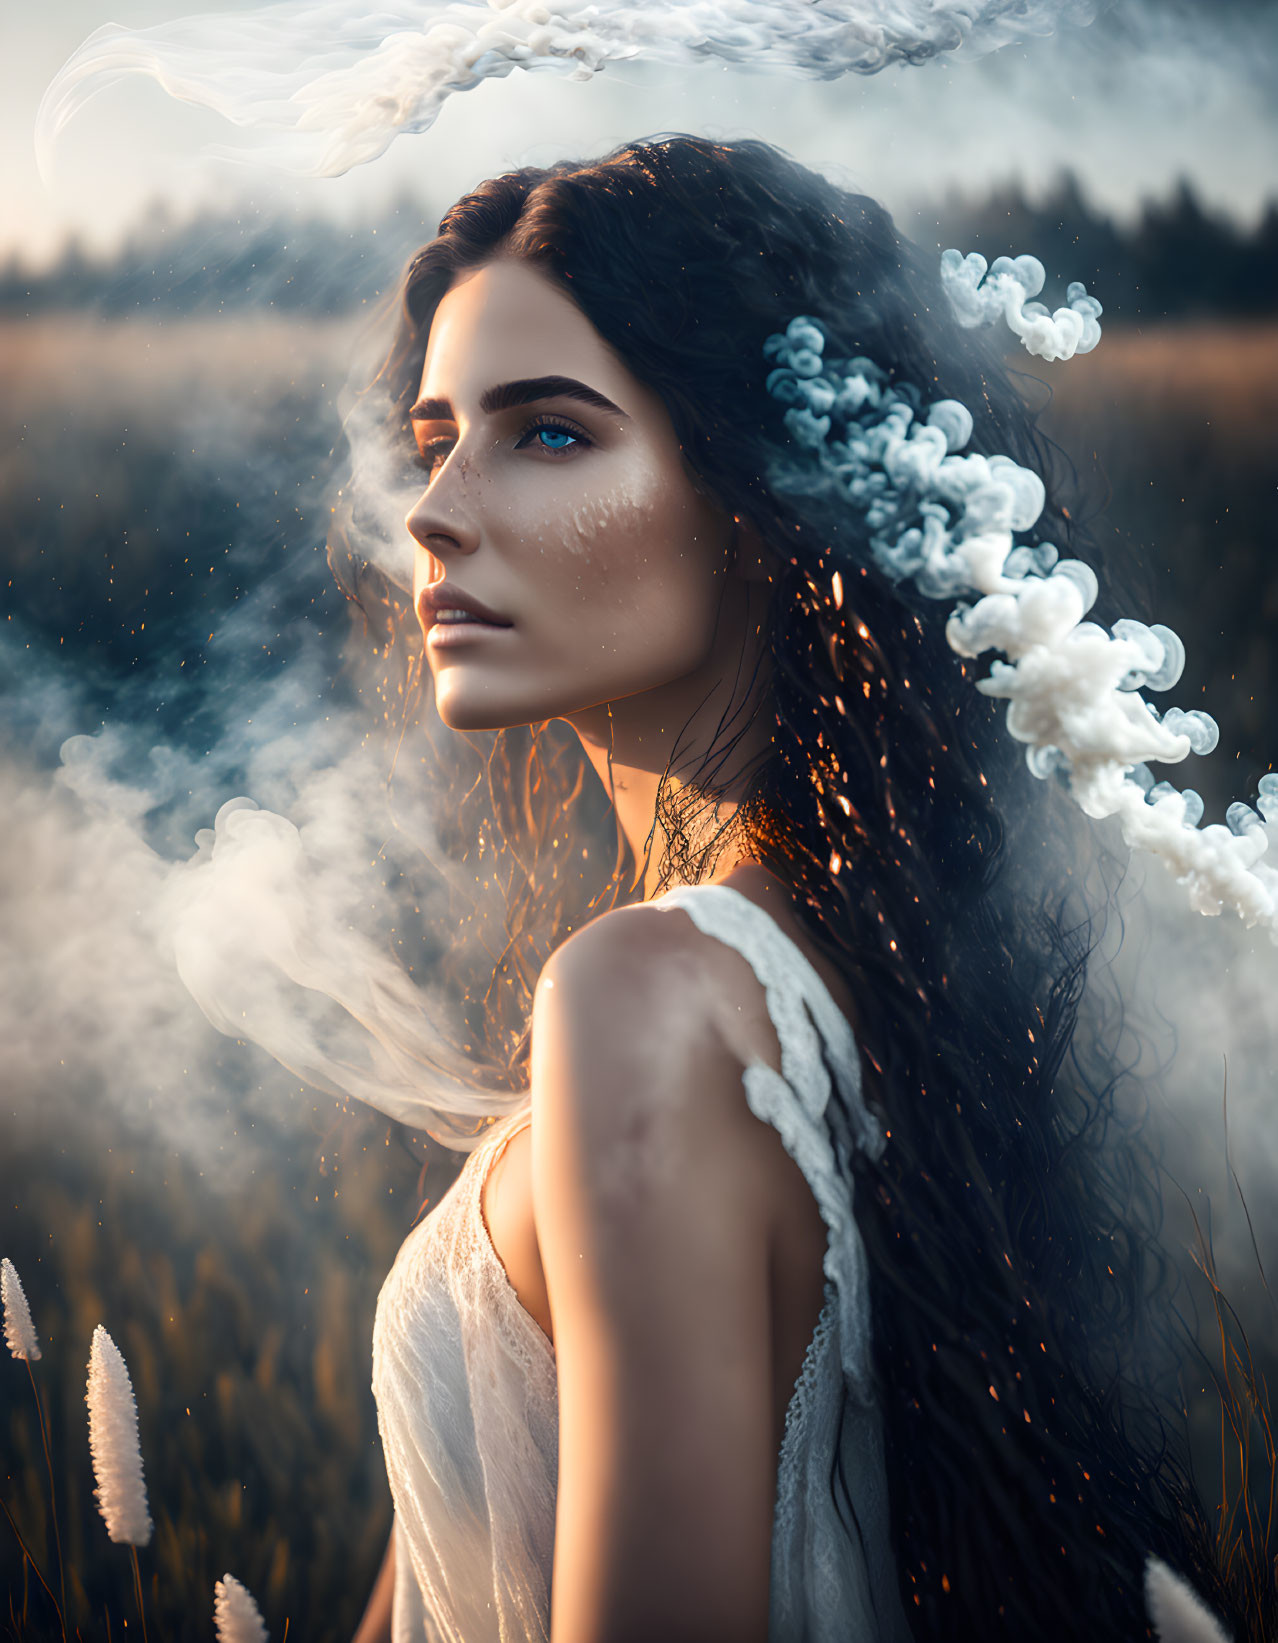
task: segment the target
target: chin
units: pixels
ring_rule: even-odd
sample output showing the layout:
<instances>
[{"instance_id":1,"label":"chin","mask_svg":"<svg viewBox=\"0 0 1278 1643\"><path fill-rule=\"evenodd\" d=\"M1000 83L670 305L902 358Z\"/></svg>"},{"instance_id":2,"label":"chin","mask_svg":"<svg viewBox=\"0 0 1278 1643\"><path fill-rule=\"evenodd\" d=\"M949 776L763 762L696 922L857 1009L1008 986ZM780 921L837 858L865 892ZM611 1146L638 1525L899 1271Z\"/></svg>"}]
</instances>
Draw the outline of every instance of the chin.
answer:
<instances>
[{"instance_id":1,"label":"chin","mask_svg":"<svg viewBox=\"0 0 1278 1643\"><path fill-rule=\"evenodd\" d=\"M461 732L496 731L539 722L551 715L542 711L539 703L512 693L480 688L469 688L437 680L435 690L436 710L442 723L450 729Z\"/></svg>"},{"instance_id":2,"label":"chin","mask_svg":"<svg viewBox=\"0 0 1278 1643\"><path fill-rule=\"evenodd\" d=\"M486 707L481 704L461 704L453 702L448 704L438 703L439 720L449 729L460 732L492 732L534 722L534 714L505 713L490 705Z\"/></svg>"},{"instance_id":3,"label":"chin","mask_svg":"<svg viewBox=\"0 0 1278 1643\"><path fill-rule=\"evenodd\" d=\"M571 669L561 667L552 678L541 672L535 678L525 672L522 682L510 671L503 680L494 669L485 680L479 668L471 670L461 667L441 669L435 678L435 705L440 719L448 728L462 732L493 731L572 717L664 686L687 671L685 666L663 664L654 668L647 657L629 667L574 674Z\"/></svg>"}]
</instances>

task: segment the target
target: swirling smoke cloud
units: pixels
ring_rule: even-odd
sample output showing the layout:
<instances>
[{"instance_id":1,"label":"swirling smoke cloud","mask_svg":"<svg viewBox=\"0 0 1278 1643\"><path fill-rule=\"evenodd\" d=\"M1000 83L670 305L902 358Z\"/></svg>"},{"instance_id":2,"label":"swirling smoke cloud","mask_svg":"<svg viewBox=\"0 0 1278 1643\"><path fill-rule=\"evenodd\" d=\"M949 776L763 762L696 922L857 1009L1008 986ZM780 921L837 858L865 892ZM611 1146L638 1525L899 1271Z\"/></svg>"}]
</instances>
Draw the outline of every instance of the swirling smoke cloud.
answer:
<instances>
[{"instance_id":1,"label":"swirling smoke cloud","mask_svg":"<svg viewBox=\"0 0 1278 1643\"><path fill-rule=\"evenodd\" d=\"M586 80L615 62L644 61L678 67L708 62L815 79L874 74L893 64L920 64L957 53L976 56L1094 18L1097 6L1085 0L895 0L640 0L610 5L591 0L492 0L487 4L407 0L372 12L347 0L291 0L234 15L188 17L141 30L108 23L88 37L47 88L37 121L36 144L41 174L47 178L56 136L95 91L131 73L150 75L173 97L211 109L237 125L267 134L273 159L286 169L331 177L379 157L399 135L427 131L450 96L519 69ZM240 150L217 149L222 158L243 159Z\"/></svg>"},{"instance_id":2,"label":"swirling smoke cloud","mask_svg":"<svg viewBox=\"0 0 1278 1643\"><path fill-rule=\"evenodd\" d=\"M1109 631L1084 619L1099 593L1094 571L1079 560L1060 560L1052 543L1016 541L1034 528L1045 503L1043 480L1006 456L964 452L974 428L971 412L955 399L923 406L868 358L824 359L825 333L817 322L801 316L764 345L774 364L767 388L785 407L785 425L805 460L780 464L772 482L779 491L805 495L834 494L861 518L871 555L885 574L933 599L958 600L946 626L948 645L964 659L1000 652L975 688L1007 703L1007 726L1038 777L1059 774L1083 812L1096 819L1117 816L1127 845L1150 852L1169 866L1199 912L1216 916L1225 907L1278 935L1278 774L1261 778L1257 806L1231 804L1225 825L1199 827L1204 807L1199 795L1156 780L1148 766L1211 752L1219 741L1216 723L1203 711L1159 710L1139 693L1170 689L1182 674L1185 648L1171 629L1123 618ZM946 285L964 323L979 324L1003 317L1031 352L1052 360L1096 345L1101 307L1076 282L1056 315L1025 299L1042 289L1046 274L1035 258L999 258L984 285L985 259L949 251L942 260Z\"/></svg>"},{"instance_id":3,"label":"swirling smoke cloud","mask_svg":"<svg viewBox=\"0 0 1278 1643\"><path fill-rule=\"evenodd\" d=\"M213 754L171 773L170 762L146 764L161 790L138 795L102 773L146 761L147 715L124 707L91 742L73 738L50 800L32 775L0 771L29 800L26 832L10 855L37 921L75 933L80 954L88 918L95 946L56 967L59 995L73 996L79 1030L61 1041L109 1065L113 1094L122 1109L145 1088L145 1122L158 1121L166 1090L173 1138L194 1149L196 1137L184 1081L195 1036L167 941L178 947L186 983L222 1031L251 1039L317 1085L427 1123L421 1073L435 1049L414 1030L436 1001L421 998L386 951L371 952L359 911L367 901L366 872L383 850L386 832L372 801L383 773L368 769L361 717L263 700L253 683L252 657L276 629L275 594L240 612L235 660L220 667ZM1098 6L1064 0L656 0L648 5L428 4L428 0L364 9L347 0L268 5L132 30L109 24L84 42L48 89L40 112L38 146L46 171L58 134L99 87L142 73L172 94L207 107L265 140L221 153L333 176L375 158L400 135L428 129L452 93L521 69L586 80L609 66L635 60L832 80L846 74L975 56L1091 18ZM1175 996L1160 1001L1166 1020L1185 1026L1160 1105L1186 1127L1179 1154L1187 1178L1200 1179L1203 1158L1215 1156L1217 1115L1203 1092L1219 1092L1219 1045L1236 1053L1229 1111L1252 1118L1246 1165L1264 1172L1253 1202L1276 1202L1269 1110L1274 948L1259 949L1231 920L1204 924L1156 876L1124 912L1124 998L1136 998L1156 969ZM936 500L947 549L919 559L941 578L934 596L1003 612L1008 623L1056 616L1058 636L1042 657L1094 691L1115 734L1155 740L1164 755L1203 738L1208 726L1151 713L1136 693L1169 685L1177 672L1178 646L1167 628L1116 624L1111 635L1081 621L1092 587L1084 568L1056 564L1047 545L1029 545L1009 521L1031 513L1027 483L990 458L983 487L973 486L960 529L956 505ZM1010 703L1034 734L1026 749L1047 764L1076 760L1070 778L1120 800L1119 813L1145 827L1165 827L1172 866L1184 851L1208 907L1231 876L1259 903L1264 881L1239 858L1240 840L1259 856L1257 825L1199 831L1195 795L1160 792L1136 762L1106 759L1097 745L1089 773L1083 725L1033 724L1030 690ZM1035 351L1087 352L1100 306L1071 286L1062 305L1039 311L1032 258L1001 259L990 270L956 253L944 277L966 324L1002 319ZM363 549L397 580L404 581L404 507L395 460L372 437L373 427L348 429L361 493L378 501ZM1138 35L1125 49L1158 84L1198 84L1223 36L1187 33L1144 7L1123 13ZM49 985L15 955L5 1040L27 1045L34 1088L55 1075L45 1043ZM963 407L935 407L893 424L899 478L922 451L910 449L924 431L944 449L927 455L947 483L975 458L964 454ZM172 784L183 817L204 825L235 791L252 793L263 808L231 800L202 837L195 861L176 861L190 833L152 851L139 835ZM963 562L994 537L984 574L992 586L945 581L946 551ZM827 438L802 480L811 487L839 478ZM1079 673L1093 644L1113 679L1112 689ZM1028 688L1034 678L1030 654L1007 658L1011 681ZM413 910L425 928L444 927L445 908L425 903ZM996 504L988 532L976 529L983 491ZM68 727L96 722L82 711L56 714ZM143 996L135 978L148 963L154 984ZM396 1097L414 1092L421 1103L410 1115ZM239 940L227 939L227 911L234 910Z\"/></svg>"},{"instance_id":4,"label":"swirling smoke cloud","mask_svg":"<svg viewBox=\"0 0 1278 1643\"><path fill-rule=\"evenodd\" d=\"M1102 305L1077 280L1067 287L1066 304L1052 312L1035 300L1047 282L1044 265L1034 256L998 257L991 268L980 253L962 254L950 248L941 258L941 281L956 317L966 329L988 325L1002 318L1030 353L1049 361L1068 359L1092 351L1100 341Z\"/></svg>"}]
</instances>

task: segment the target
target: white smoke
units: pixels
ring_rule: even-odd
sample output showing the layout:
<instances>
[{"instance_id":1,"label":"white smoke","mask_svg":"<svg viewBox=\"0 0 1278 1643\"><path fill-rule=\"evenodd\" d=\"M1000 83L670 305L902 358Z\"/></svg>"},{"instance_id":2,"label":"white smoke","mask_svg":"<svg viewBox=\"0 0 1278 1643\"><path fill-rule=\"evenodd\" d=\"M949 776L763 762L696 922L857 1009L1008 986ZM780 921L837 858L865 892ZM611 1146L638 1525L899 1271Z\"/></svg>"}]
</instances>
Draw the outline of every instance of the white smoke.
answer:
<instances>
[{"instance_id":1,"label":"white smoke","mask_svg":"<svg viewBox=\"0 0 1278 1643\"><path fill-rule=\"evenodd\" d=\"M149 74L171 92L278 140L270 152L279 162L331 175L378 156L401 134L428 129L451 94L522 68L585 80L621 62L727 65L820 80L953 56L969 58L1091 16L1091 5L904 0L899 5L768 0L587 6L579 0L553 6L410 3L370 13L348 3L304 1L132 30L110 25L89 38L47 90L37 137L45 165L58 134L95 90L126 74ZM408 1019L424 1001L360 922L361 893L380 848L369 803L379 776L358 762L355 737L328 767L305 758L291 790L263 758L252 780L211 797L204 820L231 791L248 791L278 814L236 801L221 811L195 862L182 868L122 845L116 861L137 863L137 905L149 905L158 884L178 921L176 940L185 975L218 1025L266 1044L323 1087L355 1090L375 1104L378 1085L406 1092L418 1066L440 1050L430 1034L411 1033ZM1230 829L1195 830L1202 806L1145 776L1143 761L1115 762L1138 740L1159 761L1207 746L1213 731L1205 715L1154 714L1135 692L1174 683L1178 642L1166 628L1117 623L1111 636L1081 621L1095 590L1085 566L1056 564L1049 546L1013 547L999 560L999 529L972 533L957 560L988 548L987 581L955 581L949 545L921 509L920 587L934 570L941 598L966 588L982 594L972 627L998 616L997 597L1039 599L1015 613L1059 632L1056 653L1068 679L1093 663L1084 646L1103 642L1114 676L1098 719L1087 694L1044 721L1037 716L1049 684L1022 654L1005 674L1012 711L1041 770L1065 760L1109 802L1106 780L1121 775L1115 811L1129 828L1158 828L1165 860L1190 881L1209 856L1196 890L1208 907L1222 879L1243 899L1263 884ZM401 481L383 447L356 441L357 482L364 497L382 501L365 551L402 584L406 577ZM1054 315L1028 301L1042 287L1023 277L1001 299L1023 321L1025 341L1063 343L1081 320L1074 351L1085 351L1089 314L1075 306L1075 287ZM92 784L90 771L109 762L102 743L76 774L79 795L108 799L105 814L140 838L154 784L131 799L125 783ZM1032 478L993 461L968 500L975 520L979 491L1010 490L1027 512ZM927 422L943 436L945 456L961 462L963 407L933 406ZM1139 40L1142 73L1183 34L1142 9L1149 31ZM1079 78L1094 88L1098 65L1076 38L1071 68L1041 93L1064 98ZM924 428L916 423L894 444L901 473L925 451L910 448ZM234 908L237 930L200 942L222 908ZM1268 817L1264 804L1232 819L1253 836ZM994 286L968 273L972 298L983 307ZM1013 71L1022 54L1006 53L978 72ZM1208 1016L1235 995L1222 982L1203 1009ZM1205 53L1187 52L1197 87ZM832 105L812 99L823 130ZM1014 152L1018 143L1000 128L999 149ZM313 709L293 722L309 729L319 724ZM79 836L68 820L66 844L73 851ZM1175 73L1192 78L1178 55Z\"/></svg>"},{"instance_id":2,"label":"white smoke","mask_svg":"<svg viewBox=\"0 0 1278 1643\"><path fill-rule=\"evenodd\" d=\"M175 966L167 905L197 818L210 813L232 768L276 804L306 806L314 768L346 769L353 784L362 725L314 710L323 680L316 655L302 656L269 688L220 689L192 684L190 699L216 714L209 751L157 739L126 699L103 727L85 695L49 674L36 655L6 641L0 645L0 671L15 682L5 694L6 718L21 728L28 751L0 748L0 812L4 814L6 847L0 870L0 1030L5 1046L5 1085L10 1117L35 1132L73 1120L84 1146L145 1138L198 1159L208 1181L245 1174L274 1130L290 1128L299 1083L245 1046L226 1059L226 1041L204 1023ZM256 1108L256 1135L240 1130L233 1159L226 1156L228 1118ZM34 751L61 742L61 761L53 771ZM258 635L265 613L261 606L244 610L245 629Z\"/></svg>"},{"instance_id":3,"label":"white smoke","mask_svg":"<svg viewBox=\"0 0 1278 1643\"><path fill-rule=\"evenodd\" d=\"M352 500L352 528L359 533L351 545L401 589L412 591L416 544L403 523L422 493L423 470L414 464L417 449L408 441L387 437L386 427L396 386L381 378L350 399L343 418L343 430L350 454L350 473L345 487Z\"/></svg>"},{"instance_id":4,"label":"white smoke","mask_svg":"<svg viewBox=\"0 0 1278 1643\"><path fill-rule=\"evenodd\" d=\"M386 750L370 729L367 705L335 701L317 646L271 683L233 687L218 698L213 746L207 754L147 737L145 725L127 718L64 739L56 771L0 753L0 807L6 818L6 855L0 874L0 1029L5 1043L7 1091L16 1108L39 1095L29 1117L74 1108L82 1125L119 1140L119 1125L200 1158L212 1178L228 1100L286 1125L299 1086L243 1047L224 1072L219 1034L256 1045L310 1088L355 1100L466 1150L477 1119L504 1111L511 1099L474 1091L456 1036L455 1011L419 967L410 975L395 930L448 931L447 875L426 869L419 848L429 842L430 816L416 814L412 841L400 839L386 797ZM85 717L83 704L52 691L42 706L41 740ZM46 693L40 665L28 655L18 665L30 699ZM259 631L266 599L238 614L244 642ZM226 1169L242 1173L256 1148L245 1136ZM229 782L267 804L226 795ZM253 1099L239 1086L255 1078L265 1081ZM414 877L390 882L407 860Z\"/></svg>"},{"instance_id":5,"label":"white smoke","mask_svg":"<svg viewBox=\"0 0 1278 1643\"><path fill-rule=\"evenodd\" d=\"M425 978L412 976L390 946L368 928L369 891L378 881L378 850L369 827L386 826L385 811L371 799L379 784L367 761L349 757L328 771L316 772L289 816L261 809L250 798L234 798L221 806L212 827L197 834L197 856L168 874L163 897L163 919L181 979L215 1027L229 1035L249 1038L310 1084L335 1095L352 1097L405 1124L419 1126L462 1151L476 1143L476 1121L500 1115L512 1105L511 1096L474 1088L472 1063L446 1029L456 1025L447 1001ZM449 910L437 894L433 900L396 908L431 931L446 930Z\"/></svg>"},{"instance_id":6,"label":"white smoke","mask_svg":"<svg viewBox=\"0 0 1278 1643\"><path fill-rule=\"evenodd\" d=\"M835 494L862 515L876 562L895 581L911 580L929 598L977 597L956 607L946 626L947 641L958 655L972 659L992 650L1003 653L975 688L1008 703L1007 730L1025 746L1028 766L1040 778L1058 771L1083 812L1096 819L1118 815L1128 846L1151 852L1170 866L1198 912L1216 914L1229 905L1250 925L1263 924L1278 942L1278 834L1278 774L1262 777L1257 807L1231 805L1227 825L1200 828L1202 800L1154 779L1147 762L1174 763L1215 748L1219 730L1208 714L1171 708L1161 713L1138 692L1170 688L1180 675L1185 650L1171 630L1124 619L1111 632L1083 619L1098 595L1095 574L1080 561L1058 561L1052 544L1016 545L1013 534L1031 530L1046 500L1042 479L1005 456L961 455L974 427L971 413L957 400L934 403L923 418L870 359L824 360L825 335L817 322L800 316L764 345L776 364L768 379L769 392L786 404L785 425L816 465L783 469L773 479L779 491ZM1048 349L1061 339L1050 334L1036 340Z\"/></svg>"},{"instance_id":7,"label":"white smoke","mask_svg":"<svg viewBox=\"0 0 1278 1643\"><path fill-rule=\"evenodd\" d=\"M1066 305L1050 313L1044 304L1028 300L1037 297L1045 285L1046 273L1043 264L1034 256L998 257L991 268L981 254L973 252L965 257L952 248L942 253L940 280L960 324L967 328L990 325L1002 317L1030 353L1048 361L1063 360L1093 350L1100 341L1102 305L1076 280L1067 287Z\"/></svg>"},{"instance_id":8,"label":"white smoke","mask_svg":"<svg viewBox=\"0 0 1278 1643\"><path fill-rule=\"evenodd\" d=\"M1248 931L1237 920L1204 920L1189 905L1170 868L1154 855L1132 855L1124 879L1112 897L1113 923L1097 956L1096 971L1101 988L1112 987L1122 1000L1125 1020L1139 1042L1138 1070L1147 1087L1152 1134L1164 1151L1164 1164L1174 1185L1164 1196L1169 1219L1164 1235L1169 1246L1192 1251L1196 1237L1188 1211L1192 1207L1205 1231L1210 1229L1222 1282L1231 1295L1249 1294L1258 1282L1252 1236L1271 1274L1278 1241L1278 1127L1274 1120L1274 1093L1278 1083L1278 1038L1273 1001L1278 994L1278 948L1259 925ZM1116 817L1098 826L1117 846L1122 826Z\"/></svg>"},{"instance_id":9,"label":"white smoke","mask_svg":"<svg viewBox=\"0 0 1278 1643\"><path fill-rule=\"evenodd\" d=\"M595 0L490 0L405 0L372 13L348 0L291 0L234 15L189 17L134 31L111 23L90 34L47 88L37 117L36 144L40 173L47 181L57 135L95 91L130 74L150 75L171 95L269 135L271 157L287 169L334 177L380 156L399 135L428 130L449 96L520 69L587 80L614 62L645 61L673 66L708 62L822 80L875 73L894 63L918 64L953 54L977 56L1054 31L1063 22L1088 23L1097 7L1086 0L893 0L643 0L601 5ZM243 159L240 150L215 150L224 158Z\"/></svg>"}]
</instances>

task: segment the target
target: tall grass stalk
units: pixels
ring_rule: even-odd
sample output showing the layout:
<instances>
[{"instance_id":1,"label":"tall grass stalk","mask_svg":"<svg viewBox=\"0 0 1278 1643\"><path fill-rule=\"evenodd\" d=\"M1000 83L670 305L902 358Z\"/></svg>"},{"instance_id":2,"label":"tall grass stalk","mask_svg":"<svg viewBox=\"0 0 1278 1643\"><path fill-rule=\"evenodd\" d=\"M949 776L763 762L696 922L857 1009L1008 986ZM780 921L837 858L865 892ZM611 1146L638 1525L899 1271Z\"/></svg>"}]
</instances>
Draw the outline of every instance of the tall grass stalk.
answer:
<instances>
[{"instance_id":1,"label":"tall grass stalk","mask_svg":"<svg viewBox=\"0 0 1278 1643\"><path fill-rule=\"evenodd\" d=\"M64 1643L67 1638L65 1619L65 1573L60 1536L54 1479L48 1435L39 1392L28 1359L27 1369L36 1403L39 1424L49 1481L51 1518L58 1564L60 1601L59 1610L59 1619Z\"/></svg>"},{"instance_id":2,"label":"tall grass stalk","mask_svg":"<svg viewBox=\"0 0 1278 1643\"><path fill-rule=\"evenodd\" d=\"M143 1638L143 1643L146 1643L147 1634L142 1590L136 1545L131 1545L130 1549L134 1579L135 1592Z\"/></svg>"},{"instance_id":3,"label":"tall grass stalk","mask_svg":"<svg viewBox=\"0 0 1278 1643\"><path fill-rule=\"evenodd\" d=\"M1161 1643L1232 1643L1216 1618L1187 1583L1159 1559L1151 1555L1146 1562L1145 1587L1147 1613Z\"/></svg>"},{"instance_id":4,"label":"tall grass stalk","mask_svg":"<svg viewBox=\"0 0 1278 1643\"><path fill-rule=\"evenodd\" d=\"M218 1643L269 1643L268 1633L254 1599L242 1583L228 1573L214 1587L215 1600L214 1611L215 1627Z\"/></svg>"},{"instance_id":5,"label":"tall grass stalk","mask_svg":"<svg viewBox=\"0 0 1278 1643\"><path fill-rule=\"evenodd\" d=\"M89 1409L90 1446L97 1485L95 1492L111 1541L130 1544L136 1595L144 1643L146 1639L146 1623L136 1547L150 1542L153 1526L148 1510L133 1389L123 1357L107 1330L100 1323L95 1329L92 1341L86 1402Z\"/></svg>"},{"instance_id":6,"label":"tall grass stalk","mask_svg":"<svg viewBox=\"0 0 1278 1643\"><path fill-rule=\"evenodd\" d=\"M58 1607L58 1601L25 1542L7 1505L0 1499L0 1509L3 1509L24 1556L24 1581L23 1622L24 1630L27 1617L27 1604L26 1573L28 1564L45 1590L58 1613L62 1634L65 1640L66 1634L62 1612Z\"/></svg>"},{"instance_id":7,"label":"tall grass stalk","mask_svg":"<svg viewBox=\"0 0 1278 1643\"><path fill-rule=\"evenodd\" d=\"M13 1357L25 1363L36 1406L49 1483L51 1516L58 1564L60 1601L57 1606L63 1643L67 1640L65 1617L65 1575L58 1519L55 1484L47 1429L40 1395L31 1365L42 1356L23 1287L13 1263L6 1256L0 1263L0 1301L3 1307L5 1341ZM26 1582L24 1565L24 1624L26 1613Z\"/></svg>"},{"instance_id":8,"label":"tall grass stalk","mask_svg":"<svg viewBox=\"0 0 1278 1643\"><path fill-rule=\"evenodd\" d=\"M0 1299L3 1305L5 1340L12 1357L29 1362L42 1356L23 1287L11 1260L5 1256L0 1262Z\"/></svg>"}]
</instances>

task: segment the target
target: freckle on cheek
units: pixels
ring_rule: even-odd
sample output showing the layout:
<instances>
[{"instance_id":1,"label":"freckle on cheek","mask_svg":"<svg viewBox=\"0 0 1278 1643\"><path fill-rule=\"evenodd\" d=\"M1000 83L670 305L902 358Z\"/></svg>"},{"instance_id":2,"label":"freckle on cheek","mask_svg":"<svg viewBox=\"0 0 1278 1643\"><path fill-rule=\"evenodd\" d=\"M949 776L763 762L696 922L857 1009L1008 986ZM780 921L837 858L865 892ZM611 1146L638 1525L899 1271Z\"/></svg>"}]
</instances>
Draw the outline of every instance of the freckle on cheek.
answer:
<instances>
[{"instance_id":1,"label":"freckle on cheek","mask_svg":"<svg viewBox=\"0 0 1278 1643\"><path fill-rule=\"evenodd\" d=\"M627 489L614 491L603 496L575 504L567 512L567 522L571 528L563 544L572 552L580 554L590 551L599 537L606 533L631 534L644 524L651 510L647 497Z\"/></svg>"}]
</instances>

